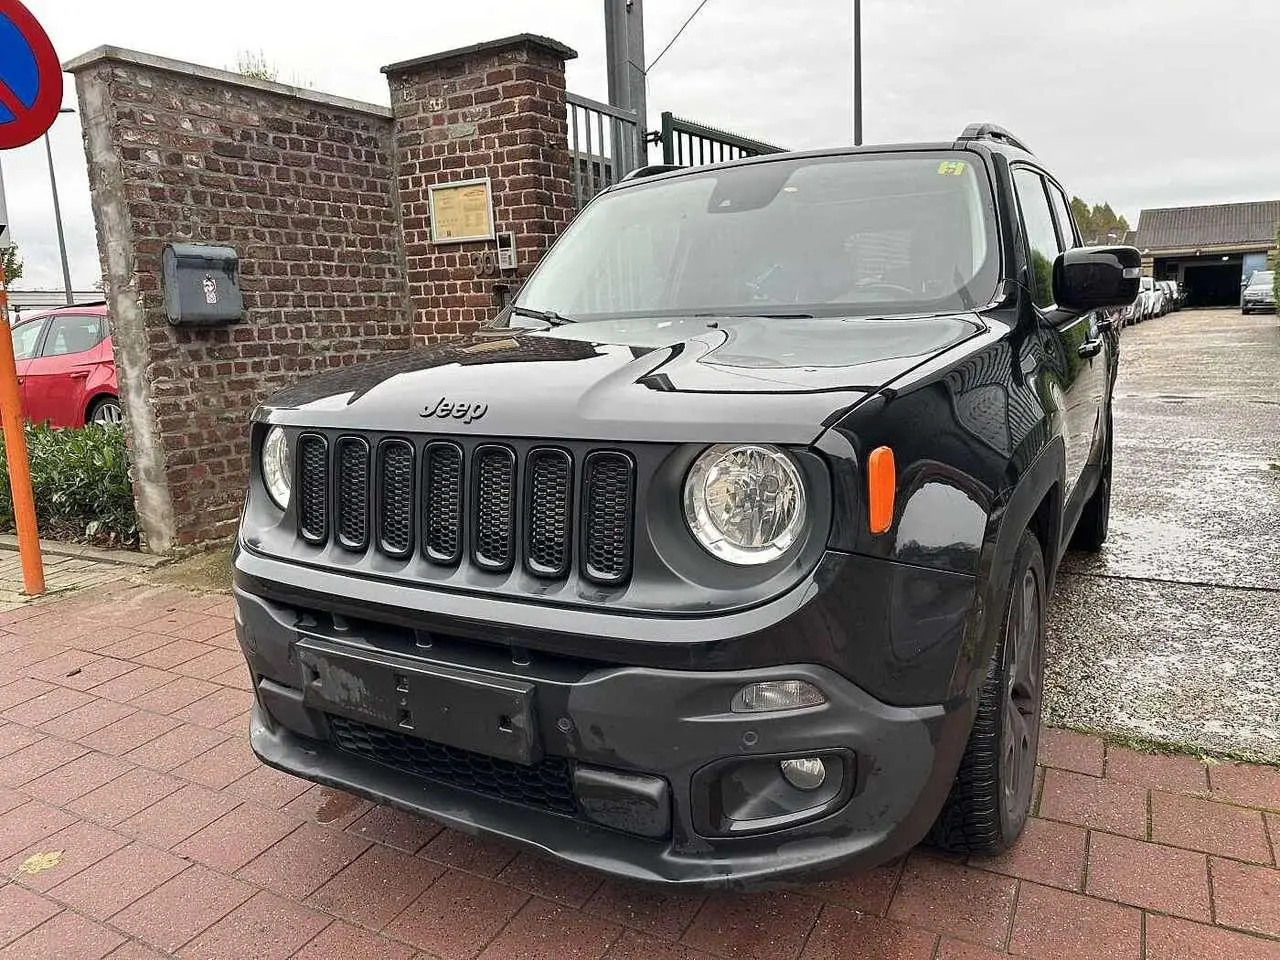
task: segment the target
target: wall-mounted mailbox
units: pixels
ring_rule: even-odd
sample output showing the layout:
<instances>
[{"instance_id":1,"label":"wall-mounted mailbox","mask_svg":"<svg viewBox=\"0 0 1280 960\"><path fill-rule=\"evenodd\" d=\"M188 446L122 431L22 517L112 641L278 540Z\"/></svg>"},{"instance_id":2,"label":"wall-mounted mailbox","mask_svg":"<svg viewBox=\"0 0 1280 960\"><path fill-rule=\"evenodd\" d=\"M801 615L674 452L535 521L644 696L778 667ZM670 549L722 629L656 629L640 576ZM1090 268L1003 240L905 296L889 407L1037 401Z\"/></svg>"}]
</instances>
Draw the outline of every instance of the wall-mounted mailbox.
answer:
<instances>
[{"instance_id":1,"label":"wall-mounted mailbox","mask_svg":"<svg viewBox=\"0 0 1280 960\"><path fill-rule=\"evenodd\" d=\"M243 298L239 283L238 258L235 250L228 247L185 244L169 244L163 251L164 292L167 316L172 325L214 325L231 323L242 319L244 312Z\"/></svg>"}]
</instances>

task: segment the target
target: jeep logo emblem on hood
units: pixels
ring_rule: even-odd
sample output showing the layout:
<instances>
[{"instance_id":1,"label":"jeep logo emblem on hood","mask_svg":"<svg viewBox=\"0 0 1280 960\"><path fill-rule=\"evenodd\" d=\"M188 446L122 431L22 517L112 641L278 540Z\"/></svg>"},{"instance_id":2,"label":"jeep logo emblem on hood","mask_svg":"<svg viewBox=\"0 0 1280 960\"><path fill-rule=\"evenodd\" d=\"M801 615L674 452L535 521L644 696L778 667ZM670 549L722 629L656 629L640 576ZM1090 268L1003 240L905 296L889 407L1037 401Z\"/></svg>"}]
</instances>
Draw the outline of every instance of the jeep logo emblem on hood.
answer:
<instances>
[{"instance_id":1,"label":"jeep logo emblem on hood","mask_svg":"<svg viewBox=\"0 0 1280 960\"><path fill-rule=\"evenodd\" d=\"M452 401L447 398L442 397L432 403L427 404L419 416L425 419L434 418L446 419L451 418L463 421L463 423L469 424L481 418L487 413L488 405L482 402Z\"/></svg>"}]
</instances>

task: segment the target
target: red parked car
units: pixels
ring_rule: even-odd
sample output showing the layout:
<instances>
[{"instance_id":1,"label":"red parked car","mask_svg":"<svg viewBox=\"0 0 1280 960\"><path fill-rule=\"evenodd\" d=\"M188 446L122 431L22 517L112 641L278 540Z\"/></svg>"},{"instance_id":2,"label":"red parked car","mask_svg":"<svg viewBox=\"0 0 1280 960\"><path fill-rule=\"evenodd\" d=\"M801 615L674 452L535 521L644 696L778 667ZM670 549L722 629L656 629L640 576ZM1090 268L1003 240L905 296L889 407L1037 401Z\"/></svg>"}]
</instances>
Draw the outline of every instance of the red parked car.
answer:
<instances>
[{"instance_id":1,"label":"red parked car","mask_svg":"<svg viewBox=\"0 0 1280 960\"><path fill-rule=\"evenodd\" d=\"M116 423L122 419L106 305L96 304L61 308L20 321L11 329L24 414L35 423L47 422L58 427L82 427L88 422Z\"/></svg>"}]
</instances>

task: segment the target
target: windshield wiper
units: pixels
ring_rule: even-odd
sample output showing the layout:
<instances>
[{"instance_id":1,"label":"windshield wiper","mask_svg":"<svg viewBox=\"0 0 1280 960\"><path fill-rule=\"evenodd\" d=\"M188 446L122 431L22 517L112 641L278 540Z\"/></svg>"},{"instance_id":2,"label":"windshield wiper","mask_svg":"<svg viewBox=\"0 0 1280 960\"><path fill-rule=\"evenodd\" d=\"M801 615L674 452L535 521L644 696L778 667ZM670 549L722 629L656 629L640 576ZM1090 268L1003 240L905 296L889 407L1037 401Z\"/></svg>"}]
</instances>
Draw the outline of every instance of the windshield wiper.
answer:
<instances>
[{"instance_id":1,"label":"windshield wiper","mask_svg":"<svg viewBox=\"0 0 1280 960\"><path fill-rule=\"evenodd\" d=\"M554 311L541 311L515 305L511 309L513 314L542 321L554 327L575 322L572 318L565 316Z\"/></svg>"}]
</instances>

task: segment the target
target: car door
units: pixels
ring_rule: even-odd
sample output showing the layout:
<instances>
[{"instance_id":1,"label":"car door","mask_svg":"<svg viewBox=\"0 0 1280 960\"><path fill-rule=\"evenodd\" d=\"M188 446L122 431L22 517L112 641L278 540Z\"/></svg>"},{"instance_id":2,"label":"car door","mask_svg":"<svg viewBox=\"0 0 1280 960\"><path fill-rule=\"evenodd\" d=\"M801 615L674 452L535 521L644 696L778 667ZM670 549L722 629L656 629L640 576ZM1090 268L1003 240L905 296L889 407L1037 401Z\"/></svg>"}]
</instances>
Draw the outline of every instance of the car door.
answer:
<instances>
[{"instance_id":1,"label":"car door","mask_svg":"<svg viewBox=\"0 0 1280 960\"><path fill-rule=\"evenodd\" d=\"M11 328L12 339L19 389L24 415L28 415L29 405L26 375L31 360L39 351L41 338L46 326L47 317L36 317L21 321Z\"/></svg>"},{"instance_id":2,"label":"car door","mask_svg":"<svg viewBox=\"0 0 1280 960\"><path fill-rule=\"evenodd\" d=\"M1064 525L1064 531L1070 531L1079 508L1071 509L1072 499L1088 461L1097 409L1090 359L1097 354L1101 342L1094 313L1081 316L1064 315L1054 304L1052 285L1053 264L1063 248L1052 211L1047 182L1041 172L1029 166L1019 165L1013 169L1013 178L1022 215L1032 268L1032 299L1042 319L1041 329L1046 358L1046 375L1043 385L1044 399L1061 433L1065 450L1065 483L1064 498L1070 523Z\"/></svg>"},{"instance_id":3,"label":"car door","mask_svg":"<svg viewBox=\"0 0 1280 960\"><path fill-rule=\"evenodd\" d=\"M87 403L86 383L100 361L95 350L104 339L102 317L93 314L61 313L50 316L38 356L30 360L23 376L28 418L34 422L48 422L57 427L77 427L83 425Z\"/></svg>"},{"instance_id":4,"label":"car door","mask_svg":"<svg viewBox=\"0 0 1280 960\"><path fill-rule=\"evenodd\" d=\"M1089 403L1081 418L1082 438L1087 440L1087 464L1097 464L1107 428L1106 413L1116 367L1115 361L1119 343L1113 327L1102 311L1092 311L1083 318L1088 323L1089 337L1079 354L1086 361L1078 376L1087 385ZM1061 247L1065 250L1075 248L1081 245L1065 194L1053 180L1045 180L1058 229Z\"/></svg>"}]
</instances>

